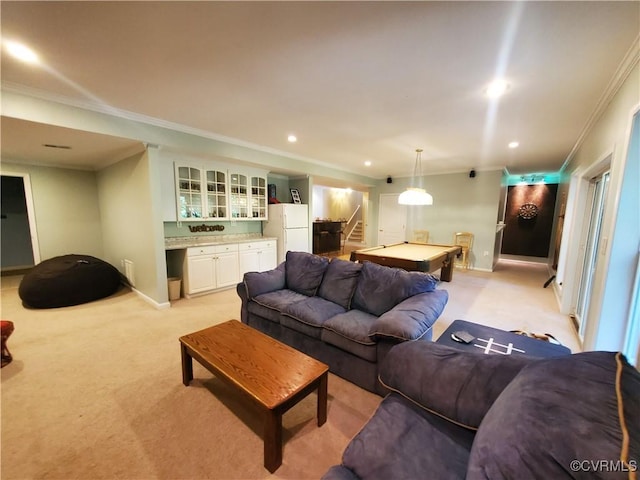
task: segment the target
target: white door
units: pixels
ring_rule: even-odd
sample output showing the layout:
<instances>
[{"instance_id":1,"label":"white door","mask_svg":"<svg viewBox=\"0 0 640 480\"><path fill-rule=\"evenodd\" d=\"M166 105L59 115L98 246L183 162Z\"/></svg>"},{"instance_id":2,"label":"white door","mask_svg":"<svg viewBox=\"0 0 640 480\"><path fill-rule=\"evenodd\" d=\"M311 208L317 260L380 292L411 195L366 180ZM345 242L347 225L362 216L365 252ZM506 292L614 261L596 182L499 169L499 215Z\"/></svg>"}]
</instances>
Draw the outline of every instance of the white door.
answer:
<instances>
[{"instance_id":1,"label":"white door","mask_svg":"<svg viewBox=\"0 0 640 480\"><path fill-rule=\"evenodd\" d=\"M604 215L605 201L607 194L610 176L610 172L608 171L601 175L592 179L589 190L589 200L586 213L587 221L584 223L589 227L586 233L585 250L575 315L579 326L579 337L584 340L587 318L587 314L589 309L597 259L600 246L602 221Z\"/></svg>"},{"instance_id":2,"label":"white door","mask_svg":"<svg viewBox=\"0 0 640 480\"><path fill-rule=\"evenodd\" d=\"M271 245L263 249L260 253L260 271L264 271L273 269L277 267L277 253L275 245Z\"/></svg>"},{"instance_id":3,"label":"white door","mask_svg":"<svg viewBox=\"0 0 640 480\"><path fill-rule=\"evenodd\" d=\"M220 253L216 255L216 262L215 266L216 270L216 288L237 284L239 280L239 273L238 252L232 252L230 253Z\"/></svg>"},{"instance_id":4,"label":"white door","mask_svg":"<svg viewBox=\"0 0 640 480\"><path fill-rule=\"evenodd\" d=\"M260 271L260 262L259 251L255 250L248 250L246 251L241 251L239 254L239 272L240 278L243 278L245 272L253 272Z\"/></svg>"},{"instance_id":5,"label":"white door","mask_svg":"<svg viewBox=\"0 0 640 480\"><path fill-rule=\"evenodd\" d=\"M193 256L188 258L188 269L187 273L188 277L187 284L187 294L197 293L203 291L214 289L216 286L214 259L212 255L207 255L203 256Z\"/></svg>"},{"instance_id":6,"label":"white door","mask_svg":"<svg viewBox=\"0 0 640 480\"><path fill-rule=\"evenodd\" d=\"M284 250L285 256L287 251L294 251L309 252L309 237L308 232L310 231L306 228L300 228L296 229L288 229L284 231Z\"/></svg>"},{"instance_id":7,"label":"white door","mask_svg":"<svg viewBox=\"0 0 640 480\"><path fill-rule=\"evenodd\" d=\"M399 194L381 194L379 202L378 233L378 237L377 241L378 245L387 245L402 242L406 240L406 227L407 211L406 206L398 204L398 200Z\"/></svg>"},{"instance_id":8,"label":"white door","mask_svg":"<svg viewBox=\"0 0 640 480\"><path fill-rule=\"evenodd\" d=\"M285 229L296 228L309 228L308 215L308 205L287 204L283 204L283 225Z\"/></svg>"}]
</instances>

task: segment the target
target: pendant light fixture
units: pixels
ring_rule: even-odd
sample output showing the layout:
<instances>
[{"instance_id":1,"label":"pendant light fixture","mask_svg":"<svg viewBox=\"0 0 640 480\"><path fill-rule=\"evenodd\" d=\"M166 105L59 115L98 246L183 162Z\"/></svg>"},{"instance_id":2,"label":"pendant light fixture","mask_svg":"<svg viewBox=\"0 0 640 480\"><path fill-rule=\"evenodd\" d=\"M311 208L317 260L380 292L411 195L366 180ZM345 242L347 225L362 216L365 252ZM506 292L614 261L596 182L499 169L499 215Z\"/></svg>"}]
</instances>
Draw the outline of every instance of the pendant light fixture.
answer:
<instances>
[{"instance_id":1,"label":"pendant light fixture","mask_svg":"<svg viewBox=\"0 0 640 480\"><path fill-rule=\"evenodd\" d=\"M411 182L411 187L407 188L403 193L401 193L398 199L398 203L402 205L433 205L433 197L424 189L420 187L422 180L422 172L421 157L422 149L416 149L416 159L413 176Z\"/></svg>"}]
</instances>

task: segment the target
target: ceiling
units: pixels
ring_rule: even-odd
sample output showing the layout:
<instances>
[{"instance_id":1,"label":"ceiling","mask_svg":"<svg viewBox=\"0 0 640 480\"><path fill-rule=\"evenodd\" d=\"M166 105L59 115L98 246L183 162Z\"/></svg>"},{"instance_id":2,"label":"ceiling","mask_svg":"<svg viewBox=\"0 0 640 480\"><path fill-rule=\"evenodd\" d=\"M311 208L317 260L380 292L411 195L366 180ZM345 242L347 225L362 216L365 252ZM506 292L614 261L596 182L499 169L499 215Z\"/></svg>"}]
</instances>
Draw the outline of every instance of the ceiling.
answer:
<instances>
[{"instance_id":1,"label":"ceiling","mask_svg":"<svg viewBox=\"0 0 640 480\"><path fill-rule=\"evenodd\" d=\"M33 92L68 103L92 104L141 115L248 144L374 178L412 175L416 148L425 149L422 158L424 174L503 168L514 174L558 171L571 153L640 32L640 2L634 2L186 2L14 2L3 0L0 5L3 45L9 40L22 41L40 55L41 66L22 64L2 50L2 88ZM140 139L120 139L2 117L2 158L97 169L141 145ZM485 96L486 85L498 75L510 84L507 94L495 101ZM68 149L43 148L44 144L72 146ZM521 144L516 150L506 147L514 139ZM288 134L297 135L297 143L288 143Z\"/></svg>"}]
</instances>

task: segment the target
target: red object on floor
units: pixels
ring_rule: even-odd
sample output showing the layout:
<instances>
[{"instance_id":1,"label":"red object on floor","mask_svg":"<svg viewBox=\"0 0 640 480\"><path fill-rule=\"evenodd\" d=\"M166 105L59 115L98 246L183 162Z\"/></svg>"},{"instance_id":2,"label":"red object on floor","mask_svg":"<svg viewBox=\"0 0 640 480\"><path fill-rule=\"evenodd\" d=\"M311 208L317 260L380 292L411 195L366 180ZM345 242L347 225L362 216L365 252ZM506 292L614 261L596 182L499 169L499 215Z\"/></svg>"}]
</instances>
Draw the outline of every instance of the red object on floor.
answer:
<instances>
[{"instance_id":1,"label":"red object on floor","mask_svg":"<svg viewBox=\"0 0 640 480\"><path fill-rule=\"evenodd\" d=\"M14 325L12 321L0 320L1 346L1 367L3 367L12 361L12 356L6 345L7 340L14 330Z\"/></svg>"}]
</instances>

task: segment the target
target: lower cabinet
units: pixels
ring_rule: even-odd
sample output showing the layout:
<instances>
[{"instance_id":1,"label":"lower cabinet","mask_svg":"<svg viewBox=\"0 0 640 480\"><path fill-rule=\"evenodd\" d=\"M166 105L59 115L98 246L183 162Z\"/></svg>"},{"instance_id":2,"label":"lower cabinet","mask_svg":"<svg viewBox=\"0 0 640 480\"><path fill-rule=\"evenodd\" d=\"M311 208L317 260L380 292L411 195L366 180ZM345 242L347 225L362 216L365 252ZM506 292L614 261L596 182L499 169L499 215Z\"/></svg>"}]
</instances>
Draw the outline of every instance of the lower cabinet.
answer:
<instances>
[{"instance_id":1,"label":"lower cabinet","mask_svg":"<svg viewBox=\"0 0 640 480\"><path fill-rule=\"evenodd\" d=\"M251 271L264 271L276 268L277 264L276 240L257 240L259 241L236 244L213 245L187 248L182 266L185 297L201 294L227 287L234 286L242 280L244 273Z\"/></svg>"},{"instance_id":2,"label":"lower cabinet","mask_svg":"<svg viewBox=\"0 0 640 480\"><path fill-rule=\"evenodd\" d=\"M185 263L183 267L185 296L196 294L234 285L238 282L240 277L239 268L238 244L220 245L188 248L185 257Z\"/></svg>"},{"instance_id":3,"label":"lower cabinet","mask_svg":"<svg viewBox=\"0 0 640 480\"><path fill-rule=\"evenodd\" d=\"M240 278L242 279L244 273L253 271L260 272L276 268L277 264L276 240L269 241L261 241L242 243L238 245L239 249L239 256Z\"/></svg>"}]
</instances>

